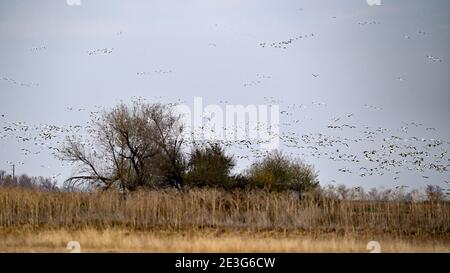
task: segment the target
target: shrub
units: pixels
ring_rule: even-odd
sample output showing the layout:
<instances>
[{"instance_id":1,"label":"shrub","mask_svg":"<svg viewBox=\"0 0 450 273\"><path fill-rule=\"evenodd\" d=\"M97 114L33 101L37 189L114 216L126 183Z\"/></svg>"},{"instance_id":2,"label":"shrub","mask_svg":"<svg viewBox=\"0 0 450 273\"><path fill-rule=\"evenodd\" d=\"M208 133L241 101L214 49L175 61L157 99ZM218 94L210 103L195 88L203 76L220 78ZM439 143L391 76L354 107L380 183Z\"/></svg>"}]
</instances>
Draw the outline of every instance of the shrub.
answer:
<instances>
[{"instance_id":1,"label":"shrub","mask_svg":"<svg viewBox=\"0 0 450 273\"><path fill-rule=\"evenodd\" d=\"M233 179L230 175L232 169L235 165L234 159L230 156L227 156L224 149L219 144L210 144L205 147L195 146L191 154L188 164L188 170L185 176L185 184L194 187L218 187L229 188L233 186Z\"/></svg>"},{"instance_id":2,"label":"shrub","mask_svg":"<svg viewBox=\"0 0 450 273\"><path fill-rule=\"evenodd\" d=\"M305 164L299 159L293 159L277 151L275 151L266 156L265 158L260 161L254 163L246 172L251 187L262 188L271 191L278 191L289 190L298 192L299 194L303 194L314 189L318 186L317 174L312 166Z\"/></svg>"}]
</instances>

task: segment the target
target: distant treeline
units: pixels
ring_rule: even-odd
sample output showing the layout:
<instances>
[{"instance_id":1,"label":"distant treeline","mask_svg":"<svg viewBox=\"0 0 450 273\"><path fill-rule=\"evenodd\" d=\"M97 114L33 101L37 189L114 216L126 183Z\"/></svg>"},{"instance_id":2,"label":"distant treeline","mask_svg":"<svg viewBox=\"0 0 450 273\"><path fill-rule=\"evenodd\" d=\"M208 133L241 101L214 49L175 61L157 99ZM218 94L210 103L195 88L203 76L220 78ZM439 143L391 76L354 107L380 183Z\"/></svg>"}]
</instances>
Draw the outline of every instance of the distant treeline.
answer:
<instances>
[{"instance_id":1,"label":"distant treeline","mask_svg":"<svg viewBox=\"0 0 450 273\"><path fill-rule=\"evenodd\" d=\"M50 179L52 178L47 178L40 176L36 177L35 175L31 177L25 174L20 175L14 177L3 170L0 170L0 187L16 187L25 189L29 189L41 191L59 191L63 189L57 186L57 181Z\"/></svg>"}]
</instances>

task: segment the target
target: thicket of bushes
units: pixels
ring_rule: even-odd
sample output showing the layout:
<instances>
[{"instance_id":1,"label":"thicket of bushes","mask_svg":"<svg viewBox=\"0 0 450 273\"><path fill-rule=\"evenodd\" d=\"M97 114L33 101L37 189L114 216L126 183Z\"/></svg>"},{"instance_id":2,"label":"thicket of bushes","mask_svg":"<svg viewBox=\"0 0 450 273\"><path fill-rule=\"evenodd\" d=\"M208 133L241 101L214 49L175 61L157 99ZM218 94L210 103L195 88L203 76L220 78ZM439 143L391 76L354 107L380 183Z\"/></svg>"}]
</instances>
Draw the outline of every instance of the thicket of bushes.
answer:
<instances>
[{"instance_id":1,"label":"thicket of bushes","mask_svg":"<svg viewBox=\"0 0 450 273\"><path fill-rule=\"evenodd\" d=\"M178 189L209 188L218 188L226 190L243 189L259 189L274 192L290 191L295 192L302 196L317 189L319 185L317 178L317 174L312 166L307 165L298 159L293 159L288 157L277 151L272 152L261 160L252 164L249 169L240 174L232 174L232 170L235 165L235 161L233 157L226 154L225 149L218 144L208 144L210 145L195 146L189 155L185 169L180 176L181 182ZM16 187L46 191L72 191L107 190L112 188L106 187L95 187L99 185L93 183L81 184L75 186L65 182L62 187L58 187L57 182L49 178L39 177L30 177L24 174L13 179L11 175L7 175L5 171L0 171L0 186ZM162 189L167 188L167 184L161 183L148 183L134 189Z\"/></svg>"},{"instance_id":2,"label":"thicket of bushes","mask_svg":"<svg viewBox=\"0 0 450 273\"><path fill-rule=\"evenodd\" d=\"M179 188L212 187L230 190L237 188L259 188L271 191L282 191L287 190L304 193L318 186L317 176L312 166L308 166L298 159L293 159L275 151L260 161L253 164L249 170L241 174L231 174L235 163L233 156L227 155L223 147L218 143L195 141L192 147L184 138L184 125L181 121L181 116L177 115L170 105L135 102L130 106L121 104L92 121L89 129L90 137L70 137L61 149L60 159L75 163L78 174L66 180L66 186L88 185L92 188L107 190L116 189L125 194L141 188L151 189L173 187Z\"/></svg>"}]
</instances>

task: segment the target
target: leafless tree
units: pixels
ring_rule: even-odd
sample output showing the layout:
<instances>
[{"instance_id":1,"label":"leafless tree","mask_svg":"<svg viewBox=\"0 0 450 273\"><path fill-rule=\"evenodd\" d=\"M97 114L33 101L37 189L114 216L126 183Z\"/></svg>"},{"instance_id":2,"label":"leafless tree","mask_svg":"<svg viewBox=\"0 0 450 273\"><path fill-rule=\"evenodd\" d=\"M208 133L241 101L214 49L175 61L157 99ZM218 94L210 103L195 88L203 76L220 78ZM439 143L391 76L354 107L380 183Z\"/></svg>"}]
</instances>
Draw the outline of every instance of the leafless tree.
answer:
<instances>
[{"instance_id":1,"label":"leafless tree","mask_svg":"<svg viewBox=\"0 0 450 273\"><path fill-rule=\"evenodd\" d=\"M121 103L111 110L103 112L100 117L91 121L88 132L88 137L73 136L68 138L64 146L61 150L60 158L76 164L78 168L77 174L69 178L66 183L74 185L86 182L92 186L104 189L116 188L124 192L135 190L140 187L152 187L163 184L178 186L182 183L182 176L185 166L182 148L184 142L183 135L183 125L180 121L180 116L176 115L171 107L163 104L153 104L137 101L130 106Z\"/></svg>"},{"instance_id":2,"label":"leafless tree","mask_svg":"<svg viewBox=\"0 0 450 273\"><path fill-rule=\"evenodd\" d=\"M427 185L425 191L427 198L428 201L434 202L438 202L443 200L444 198L444 194L442 188L436 185Z\"/></svg>"}]
</instances>

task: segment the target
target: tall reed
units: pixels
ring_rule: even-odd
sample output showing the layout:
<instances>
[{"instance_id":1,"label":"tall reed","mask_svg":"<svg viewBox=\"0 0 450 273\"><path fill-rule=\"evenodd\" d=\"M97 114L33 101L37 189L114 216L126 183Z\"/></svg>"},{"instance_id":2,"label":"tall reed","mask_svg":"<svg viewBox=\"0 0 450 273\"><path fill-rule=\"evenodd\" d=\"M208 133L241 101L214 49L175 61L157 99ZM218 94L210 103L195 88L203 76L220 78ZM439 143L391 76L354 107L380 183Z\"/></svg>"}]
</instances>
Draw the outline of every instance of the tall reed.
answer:
<instances>
[{"instance_id":1,"label":"tall reed","mask_svg":"<svg viewBox=\"0 0 450 273\"><path fill-rule=\"evenodd\" d=\"M72 192L43 192L26 190L15 188L0 188L0 227L5 228L21 227L38 228L46 227L55 228L103 228L120 227L136 229L162 228L176 230L198 228L213 228L259 230L301 230L315 232L386 232L410 234L431 233L450 234L450 202L358 201L354 201L325 198L319 199L300 199L294 195L282 192L249 191L239 190L231 192L215 189L197 189L181 192L176 190L140 191L132 193L125 198L116 192L90 193Z\"/></svg>"}]
</instances>

